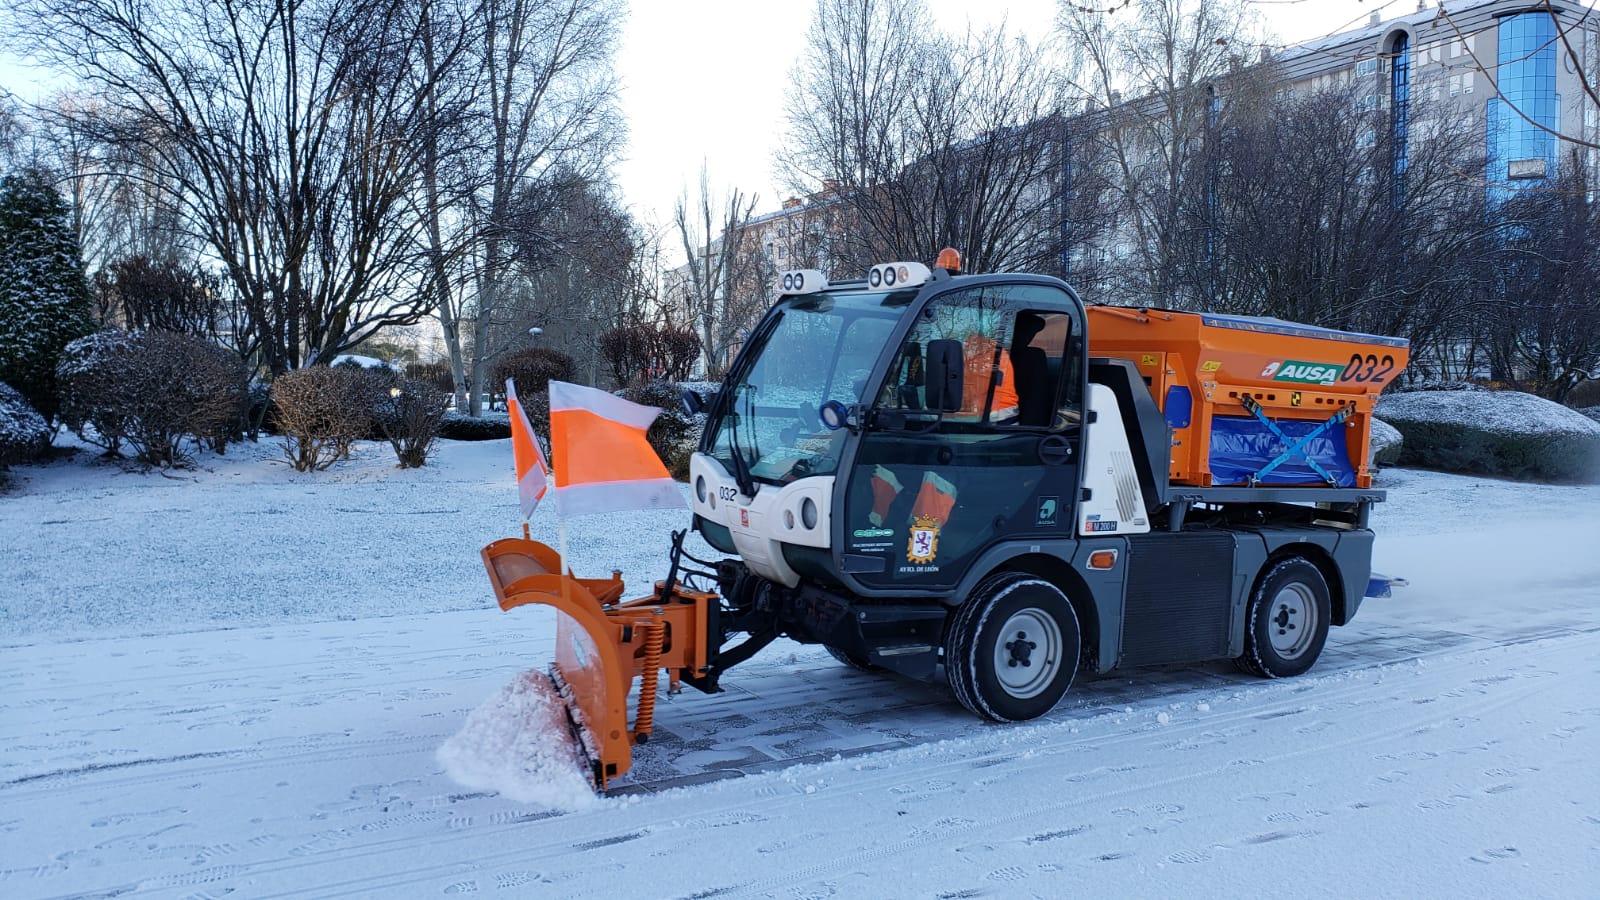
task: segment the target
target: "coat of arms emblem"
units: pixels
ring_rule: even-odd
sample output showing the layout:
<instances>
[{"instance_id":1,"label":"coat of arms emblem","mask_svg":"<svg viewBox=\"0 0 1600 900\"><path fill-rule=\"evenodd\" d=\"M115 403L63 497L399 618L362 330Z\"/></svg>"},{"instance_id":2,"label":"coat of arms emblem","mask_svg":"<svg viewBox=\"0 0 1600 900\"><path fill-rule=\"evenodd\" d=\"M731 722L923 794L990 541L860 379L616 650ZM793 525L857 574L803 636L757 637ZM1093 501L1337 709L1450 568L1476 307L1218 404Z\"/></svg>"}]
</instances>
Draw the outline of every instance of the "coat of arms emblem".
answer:
<instances>
[{"instance_id":1,"label":"coat of arms emblem","mask_svg":"<svg viewBox=\"0 0 1600 900\"><path fill-rule=\"evenodd\" d=\"M909 538L907 558L910 563L925 564L933 561L937 553L940 525L938 519L932 516L916 516L913 520Z\"/></svg>"}]
</instances>

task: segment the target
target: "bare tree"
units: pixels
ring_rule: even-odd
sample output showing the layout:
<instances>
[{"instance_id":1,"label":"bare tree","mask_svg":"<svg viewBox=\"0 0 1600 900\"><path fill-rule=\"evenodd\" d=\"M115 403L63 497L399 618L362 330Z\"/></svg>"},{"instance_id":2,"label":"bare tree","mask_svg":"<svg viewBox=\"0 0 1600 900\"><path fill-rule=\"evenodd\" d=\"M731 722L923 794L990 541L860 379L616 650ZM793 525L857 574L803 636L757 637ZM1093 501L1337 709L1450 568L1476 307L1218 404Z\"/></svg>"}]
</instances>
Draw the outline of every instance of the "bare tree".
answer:
<instances>
[{"instance_id":1,"label":"bare tree","mask_svg":"<svg viewBox=\"0 0 1600 900\"><path fill-rule=\"evenodd\" d=\"M1086 137L1098 143L1107 168L1099 174L1113 222L1107 233L1106 250L1117 268L1112 295L1119 300L1170 305L1194 300L1177 296L1172 278L1183 224L1179 205L1185 179L1205 149L1208 125L1224 100L1217 89L1239 65L1241 55L1253 44L1252 18L1245 0L1134 0L1111 11L1063 2L1057 29L1070 55L1066 79L1071 92L1089 99L1094 122Z\"/></svg>"},{"instance_id":2,"label":"bare tree","mask_svg":"<svg viewBox=\"0 0 1600 900\"><path fill-rule=\"evenodd\" d=\"M528 184L549 184L572 175L591 180L609 163L624 128L615 111L616 85L611 65L617 39L619 11L613 0L485 0L483 20L472 60L483 76L471 114L478 140L470 165L475 180L464 222L469 269L459 306L447 314L456 322L471 322L470 348L451 349L452 358L469 359L470 411L479 413L494 358L514 346L519 287L510 266L517 221L528 222ZM457 327L446 331L446 343L464 341Z\"/></svg>"},{"instance_id":3,"label":"bare tree","mask_svg":"<svg viewBox=\"0 0 1600 900\"><path fill-rule=\"evenodd\" d=\"M1451 116L1434 116L1417 100L1403 166L1398 166L1386 110L1361 111L1356 90L1341 86L1295 97L1271 91L1272 80L1241 77L1231 82L1227 107L1208 125L1205 148L1182 177L1171 241L1173 264L1169 279L1175 293L1213 311L1272 316L1359 331L1408 336L1417 355L1425 357L1457 337L1478 292L1476 262L1492 230L1486 221L1482 183L1464 173L1482 170L1483 132Z\"/></svg>"},{"instance_id":4,"label":"bare tree","mask_svg":"<svg viewBox=\"0 0 1600 900\"><path fill-rule=\"evenodd\" d=\"M389 0L353 8L330 0L201 0L183 4L161 0L23 0L13 9L19 36L45 59L72 72L94 97L98 114L79 123L105 126L96 136L135 149L189 229L221 264L239 299L241 340L275 373L331 356L389 325L416 323L428 311L427 271L418 265L418 222L409 205L421 168L422 131L428 126L426 85L413 76L421 51L420 12L430 5Z\"/></svg>"},{"instance_id":5,"label":"bare tree","mask_svg":"<svg viewBox=\"0 0 1600 900\"><path fill-rule=\"evenodd\" d=\"M1600 206L1588 199L1591 184L1578 153L1568 153L1553 189L1524 191L1499 207L1493 271L1497 297L1481 309L1475 328L1496 376L1560 402L1585 379L1600 378Z\"/></svg>"},{"instance_id":6,"label":"bare tree","mask_svg":"<svg viewBox=\"0 0 1600 900\"><path fill-rule=\"evenodd\" d=\"M632 221L605 185L581 177L558 173L546 183L530 185L521 193L512 222L512 258L520 275L518 300L505 304L518 332L530 327L541 327L540 345L562 348L572 357L580 377L595 385L606 371L599 341L605 332L626 320L634 299L634 257L641 243ZM507 336L507 346L518 338L515 333Z\"/></svg>"},{"instance_id":7,"label":"bare tree","mask_svg":"<svg viewBox=\"0 0 1600 900\"><path fill-rule=\"evenodd\" d=\"M674 226L686 257L685 276L674 288L685 313L699 333L708 372L719 372L728 365L730 349L739 333L752 321L751 303L765 305L766 290L752 294L748 269L751 264L753 234L746 229L758 199L733 188L720 200L713 195L706 169L702 166L697 200L692 208L686 191L675 203Z\"/></svg>"},{"instance_id":8,"label":"bare tree","mask_svg":"<svg viewBox=\"0 0 1600 900\"><path fill-rule=\"evenodd\" d=\"M928 33L926 12L919 0L821 0L790 98L789 137L782 160L794 189L804 192L819 183L833 188L851 212L841 236L852 267L883 259L932 259L943 246L961 248L968 270L1020 269L1059 272L1074 213L1064 190L1072 124L1059 114L1063 106L1046 49L1009 32L1005 27L953 36Z\"/></svg>"},{"instance_id":9,"label":"bare tree","mask_svg":"<svg viewBox=\"0 0 1600 900\"><path fill-rule=\"evenodd\" d=\"M461 296L454 286L463 279L458 269L469 248L470 228L450 227L451 209L465 205L475 185L469 161L475 137L470 114L482 82L477 67L452 65L452 48L468 46L467 34L475 27L483 8L470 0L462 0L461 5L434 3L420 9L419 25L422 41L421 79L424 87L424 115L429 123L423 134L421 216L424 227L432 304L440 323L454 395L454 409L467 409L468 379L461 332Z\"/></svg>"}]
</instances>

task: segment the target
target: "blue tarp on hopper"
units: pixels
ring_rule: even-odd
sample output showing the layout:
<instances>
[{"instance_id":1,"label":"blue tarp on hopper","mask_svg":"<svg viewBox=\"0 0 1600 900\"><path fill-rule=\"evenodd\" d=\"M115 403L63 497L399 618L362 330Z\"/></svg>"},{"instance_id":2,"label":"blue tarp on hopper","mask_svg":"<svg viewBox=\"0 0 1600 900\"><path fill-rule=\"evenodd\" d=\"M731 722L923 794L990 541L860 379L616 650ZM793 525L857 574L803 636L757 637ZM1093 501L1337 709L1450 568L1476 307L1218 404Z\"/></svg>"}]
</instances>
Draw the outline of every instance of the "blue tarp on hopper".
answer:
<instances>
[{"instance_id":1,"label":"blue tarp on hopper","mask_svg":"<svg viewBox=\"0 0 1600 900\"><path fill-rule=\"evenodd\" d=\"M1242 485L1296 442L1320 426L1320 422L1300 420L1283 420L1276 423L1288 439L1288 443L1270 431L1265 424L1255 418L1218 416L1213 418L1210 445L1210 469L1215 485ZM1355 486L1355 472L1348 455L1343 426L1336 426L1311 441L1297 454L1261 479L1260 483L1270 485L1323 485L1328 483L1306 463L1305 456L1309 456L1336 478L1336 487Z\"/></svg>"}]
</instances>

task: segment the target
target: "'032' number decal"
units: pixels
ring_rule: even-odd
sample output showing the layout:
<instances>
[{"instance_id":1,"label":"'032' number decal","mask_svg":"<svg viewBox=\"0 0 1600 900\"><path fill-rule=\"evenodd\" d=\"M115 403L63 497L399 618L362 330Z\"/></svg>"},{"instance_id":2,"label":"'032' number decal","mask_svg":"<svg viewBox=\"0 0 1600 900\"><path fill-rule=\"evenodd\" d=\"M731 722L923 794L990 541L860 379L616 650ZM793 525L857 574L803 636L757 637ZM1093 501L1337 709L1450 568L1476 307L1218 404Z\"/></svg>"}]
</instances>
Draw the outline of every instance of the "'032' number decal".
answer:
<instances>
[{"instance_id":1,"label":"'032' number decal","mask_svg":"<svg viewBox=\"0 0 1600 900\"><path fill-rule=\"evenodd\" d=\"M1396 362L1392 355L1385 354L1381 359L1377 355L1355 353L1351 358L1340 378L1340 382L1373 383L1380 383L1393 372Z\"/></svg>"}]
</instances>

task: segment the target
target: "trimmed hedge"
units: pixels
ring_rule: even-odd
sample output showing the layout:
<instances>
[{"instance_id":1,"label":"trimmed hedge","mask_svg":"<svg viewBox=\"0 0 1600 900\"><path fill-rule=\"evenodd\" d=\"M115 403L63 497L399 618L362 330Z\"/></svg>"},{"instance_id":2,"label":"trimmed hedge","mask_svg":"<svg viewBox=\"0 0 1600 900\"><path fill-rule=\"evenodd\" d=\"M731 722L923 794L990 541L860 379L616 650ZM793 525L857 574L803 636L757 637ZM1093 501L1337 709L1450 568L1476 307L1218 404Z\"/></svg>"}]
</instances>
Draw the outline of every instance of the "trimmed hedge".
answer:
<instances>
[{"instance_id":1,"label":"trimmed hedge","mask_svg":"<svg viewBox=\"0 0 1600 900\"><path fill-rule=\"evenodd\" d=\"M510 428L508 419L501 417L474 417L450 411L445 414L439 428L439 438L462 441L478 441L508 439L510 435ZM532 402L525 400L525 406L530 407L530 418Z\"/></svg>"},{"instance_id":2,"label":"trimmed hedge","mask_svg":"<svg viewBox=\"0 0 1600 900\"><path fill-rule=\"evenodd\" d=\"M388 391L381 394L373 411L373 417L378 427L395 451L400 469L424 466L430 448L438 435L440 423L445 413L445 396L428 383L414 379L401 377Z\"/></svg>"},{"instance_id":3,"label":"trimmed hedge","mask_svg":"<svg viewBox=\"0 0 1600 900\"><path fill-rule=\"evenodd\" d=\"M1600 405L1579 409L1578 412L1600 423Z\"/></svg>"},{"instance_id":4,"label":"trimmed hedge","mask_svg":"<svg viewBox=\"0 0 1600 900\"><path fill-rule=\"evenodd\" d=\"M1600 482L1600 424L1558 404L1521 392L1442 391L1394 394L1380 399L1377 412L1405 436L1399 463L1460 472L1564 481Z\"/></svg>"},{"instance_id":5,"label":"trimmed hedge","mask_svg":"<svg viewBox=\"0 0 1600 900\"><path fill-rule=\"evenodd\" d=\"M376 426L372 414L383 394L384 378L371 375L368 370L342 365L333 367L314 366L288 372L274 379L270 390L275 426L282 436L285 456L297 471L321 471L348 455L354 442L367 436Z\"/></svg>"},{"instance_id":6,"label":"trimmed hedge","mask_svg":"<svg viewBox=\"0 0 1600 900\"><path fill-rule=\"evenodd\" d=\"M571 382L575 380L576 368L572 357L559 351L543 348L537 348L508 353L495 361L491 370L490 394L497 396L502 394L507 378L514 379L519 397L525 400L535 395L547 393L548 383L552 380Z\"/></svg>"},{"instance_id":7,"label":"trimmed hedge","mask_svg":"<svg viewBox=\"0 0 1600 900\"><path fill-rule=\"evenodd\" d=\"M220 453L230 441L237 439L249 404L246 365L236 354L196 336L156 331L137 332L102 332L75 340L64 349L56 372L61 401L60 416L79 436L116 454L124 442L133 448L139 461L152 466L171 466L183 462L182 441L188 437Z\"/></svg>"}]
</instances>

